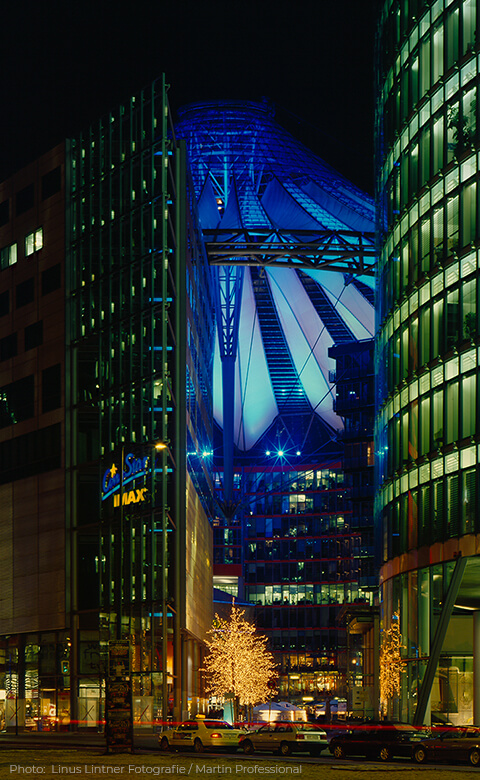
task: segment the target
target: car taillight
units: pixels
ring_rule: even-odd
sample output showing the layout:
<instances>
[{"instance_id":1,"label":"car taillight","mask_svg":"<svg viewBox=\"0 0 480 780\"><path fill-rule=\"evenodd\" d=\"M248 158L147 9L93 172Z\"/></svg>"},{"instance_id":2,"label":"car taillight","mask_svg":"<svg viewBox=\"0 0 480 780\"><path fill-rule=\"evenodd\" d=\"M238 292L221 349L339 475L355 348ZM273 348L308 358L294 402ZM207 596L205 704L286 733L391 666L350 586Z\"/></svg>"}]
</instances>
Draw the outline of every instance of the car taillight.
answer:
<instances>
[{"instance_id":1,"label":"car taillight","mask_svg":"<svg viewBox=\"0 0 480 780\"><path fill-rule=\"evenodd\" d=\"M222 734L220 733L215 733L215 732L211 734L211 738L221 738L222 736Z\"/></svg>"},{"instance_id":2,"label":"car taillight","mask_svg":"<svg viewBox=\"0 0 480 780\"><path fill-rule=\"evenodd\" d=\"M297 740L303 739L301 740L305 739L305 735L303 734L297 734L296 737Z\"/></svg>"}]
</instances>

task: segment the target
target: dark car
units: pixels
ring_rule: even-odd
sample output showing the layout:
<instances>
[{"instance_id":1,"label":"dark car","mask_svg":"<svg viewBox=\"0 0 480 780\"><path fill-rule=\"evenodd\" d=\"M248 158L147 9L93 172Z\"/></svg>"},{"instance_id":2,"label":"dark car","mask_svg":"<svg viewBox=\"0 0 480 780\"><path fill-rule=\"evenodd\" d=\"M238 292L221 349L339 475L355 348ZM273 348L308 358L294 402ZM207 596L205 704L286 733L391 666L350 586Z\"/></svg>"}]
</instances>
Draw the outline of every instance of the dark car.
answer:
<instances>
[{"instance_id":1,"label":"dark car","mask_svg":"<svg viewBox=\"0 0 480 780\"><path fill-rule=\"evenodd\" d=\"M475 767L480 765L480 728L468 726L464 727L451 728L435 736L423 740L413 748L413 759L418 763L423 763L429 760L442 761L467 761Z\"/></svg>"},{"instance_id":2,"label":"dark car","mask_svg":"<svg viewBox=\"0 0 480 780\"><path fill-rule=\"evenodd\" d=\"M368 722L350 726L341 733L334 735L329 744L329 750L337 759L352 756L363 756L373 759L379 758L384 761L389 760L394 757L412 757L414 746L421 740L422 736L412 725L404 723L381 721L383 722Z\"/></svg>"}]
</instances>

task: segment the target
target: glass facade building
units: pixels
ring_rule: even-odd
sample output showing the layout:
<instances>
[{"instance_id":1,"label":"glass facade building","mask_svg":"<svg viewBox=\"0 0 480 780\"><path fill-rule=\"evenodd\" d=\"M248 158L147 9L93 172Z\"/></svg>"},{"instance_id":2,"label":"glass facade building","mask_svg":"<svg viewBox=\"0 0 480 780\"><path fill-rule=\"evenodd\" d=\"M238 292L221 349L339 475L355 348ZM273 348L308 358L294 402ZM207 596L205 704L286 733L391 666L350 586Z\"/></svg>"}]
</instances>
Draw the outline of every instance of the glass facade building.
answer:
<instances>
[{"instance_id":1,"label":"glass facade building","mask_svg":"<svg viewBox=\"0 0 480 780\"><path fill-rule=\"evenodd\" d=\"M111 641L129 641L134 725L148 727L171 716L180 719L205 708L201 676L203 638L212 621L212 480L206 460L189 455L212 450L213 303L211 277L198 224L193 188L187 175L184 145L175 140L164 80L159 80L80 134L0 185L0 314L4 328L0 342L0 548L0 728L58 730L101 727L105 714L105 685Z\"/></svg>"},{"instance_id":2,"label":"glass facade building","mask_svg":"<svg viewBox=\"0 0 480 780\"><path fill-rule=\"evenodd\" d=\"M211 479L201 460L187 460L188 447L202 451L212 449L212 404L210 394L213 345L213 320L210 275L195 219L192 191L187 187L185 153L175 142L164 85L160 80L71 142L70 238L67 317L70 382L67 444L72 550L76 578L72 607L79 629L78 686L81 698L101 698L102 656L112 639L130 639L134 704L147 723L176 713L179 719L201 696L199 677L186 680L199 666L200 641L211 622ZM100 656L97 668L87 661L86 649L92 641L99 642ZM102 495L99 490L99 473L102 477Z\"/></svg>"},{"instance_id":3,"label":"glass facade building","mask_svg":"<svg viewBox=\"0 0 480 780\"><path fill-rule=\"evenodd\" d=\"M379 248L378 289L376 460L377 476L376 527L381 546L381 586L384 630L399 612L406 664L398 706L402 721L428 722L434 715L462 723L480 713L473 692L474 669L473 640L479 603L475 586L478 521L478 384L479 208L478 169L479 10L477 0L390 0L384 2L379 24L376 139Z\"/></svg>"}]
</instances>

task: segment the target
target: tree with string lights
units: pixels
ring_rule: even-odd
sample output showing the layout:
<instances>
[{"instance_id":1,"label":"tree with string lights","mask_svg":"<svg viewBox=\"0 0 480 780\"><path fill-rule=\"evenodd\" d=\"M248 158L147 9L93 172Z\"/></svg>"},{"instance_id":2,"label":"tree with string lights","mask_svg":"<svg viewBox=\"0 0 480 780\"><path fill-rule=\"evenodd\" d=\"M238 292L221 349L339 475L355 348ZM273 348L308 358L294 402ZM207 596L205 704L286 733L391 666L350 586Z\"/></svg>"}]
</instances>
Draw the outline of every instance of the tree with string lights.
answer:
<instances>
[{"instance_id":1,"label":"tree with string lights","mask_svg":"<svg viewBox=\"0 0 480 780\"><path fill-rule=\"evenodd\" d=\"M382 712L386 714L388 702L393 700L399 697L401 690L401 676L404 671L406 663L402 658L401 651L403 647L400 626L400 617L398 611L392 615L392 619L389 627L383 630L380 651L380 703Z\"/></svg>"},{"instance_id":2,"label":"tree with string lights","mask_svg":"<svg viewBox=\"0 0 480 780\"><path fill-rule=\"evenodd\" d=\"M237 608L233 602L230 619L226 620L216 615L212 626L207 635L206 643L209 651L205 659L203 671L206 675L206 688L208 693L217 696L233 695L235 708L234 717L238 720L238 705L249 707L269 699L274 691L273 682L276 672L273 656L266 648L268 640L265 636L258 634L255 626L244 618L245 612Z\"/></svg>"}]
</instances>

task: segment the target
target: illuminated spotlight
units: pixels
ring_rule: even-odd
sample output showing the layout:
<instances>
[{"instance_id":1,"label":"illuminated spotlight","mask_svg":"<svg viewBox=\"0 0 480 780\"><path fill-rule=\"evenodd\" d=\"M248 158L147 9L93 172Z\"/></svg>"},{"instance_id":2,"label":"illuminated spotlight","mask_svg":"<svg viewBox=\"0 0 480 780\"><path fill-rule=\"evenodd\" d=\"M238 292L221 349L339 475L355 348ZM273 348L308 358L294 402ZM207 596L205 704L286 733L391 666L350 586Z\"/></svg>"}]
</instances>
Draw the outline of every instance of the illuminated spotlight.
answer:
<instances>
[{"instance_id":1,"label":"illuminated spotlight","mask_svg":"<svg viewBox=\"0 0 480 780\"><path fill-rule=\"evenodd\" d=\"M299 452L298 450L296 453L297 456L300 456L301 454L300 450Z\"/></svg>"},{"instance_id":2,"label":"illuminated spotlight","mask_svg":"<svg viewBox=\"0 0 480 780\"><path fill-rule=\"evenodd\" d=\"M284 453L284 451L283 450L279 450L278 452L278 456L281 457L283 457Z\"/></svg>"},{"instance_id":3,"label":"illuminated spotlight","mask_svg":"<svg viewBox=\"0 0 480 780\"><path fill-rule=\"evenodd\" d=\"M210 455L211 453L208 451L203 451L202 454L203 457L206 457Z\"/></svg>"},{"instance_id":4,"label":"illuminated spotlight","mask_svg":"<svg viewBox=\"0 0 480 780\"><path fill-rule=\"evenodd\" d=\"M268 450L266 452L267 457L268 456L272 453Z\"/></svg>"}]
</instances>

